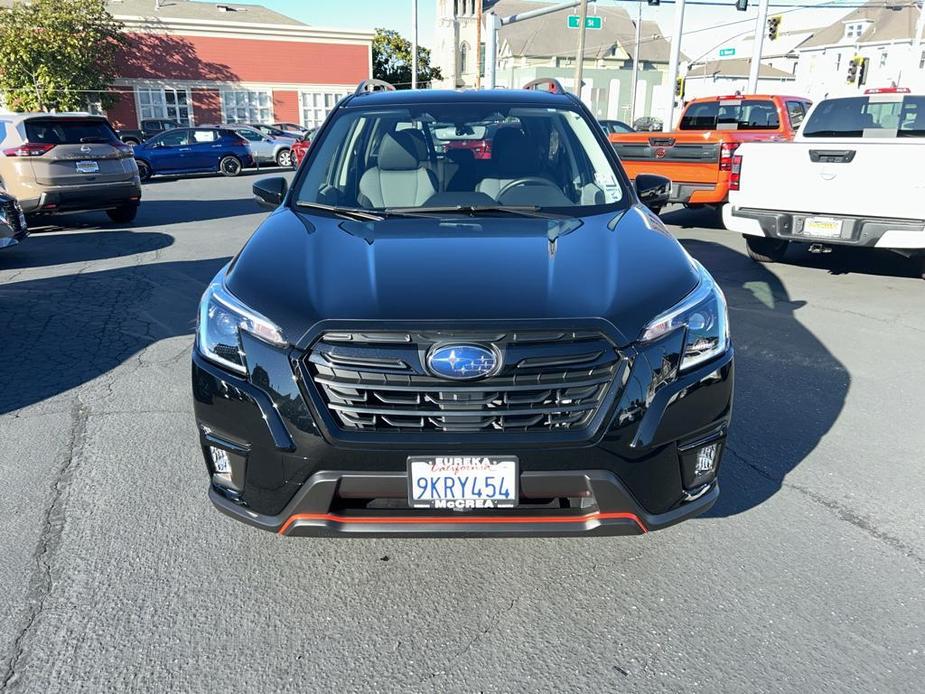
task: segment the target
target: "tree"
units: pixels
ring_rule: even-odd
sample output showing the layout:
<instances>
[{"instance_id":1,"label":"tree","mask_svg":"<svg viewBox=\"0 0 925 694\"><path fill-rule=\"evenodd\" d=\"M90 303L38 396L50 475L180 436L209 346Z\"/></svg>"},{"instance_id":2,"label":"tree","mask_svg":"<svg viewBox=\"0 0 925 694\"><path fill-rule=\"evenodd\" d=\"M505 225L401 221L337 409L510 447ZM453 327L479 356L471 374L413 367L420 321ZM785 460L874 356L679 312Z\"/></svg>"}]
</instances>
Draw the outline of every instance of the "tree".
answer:
<instances>
[{"instance_id":1,"label":"tree","mask_svg":"<svg viewBox=\"0 0 925 694\"><path fill-rule=\"evenodd\" d=\"M373 77L389 82L399 88L410 88L411 80L412 47L411 42L400 35L397 31L377 28L373 42ZM418 62L418 84L424 84L444 78L439 68L430 66L431 51L419 45L417 50Z\"/></svg>"},{"instance_id":2,"label":"tree","mask_svg":"<svg viewBox=\"0 0 925 694\"><path fill-rule=\"evenodd\" d=\"M116 72L116 59L119 49L125 42L121 24L106 9L104 0L17 0L9 7L0 7L0 89L7 107L13 111L84 110L92 97L99 98L105 107L112 104L115 97L107 92Z\"/></svg>"}]
</instances>

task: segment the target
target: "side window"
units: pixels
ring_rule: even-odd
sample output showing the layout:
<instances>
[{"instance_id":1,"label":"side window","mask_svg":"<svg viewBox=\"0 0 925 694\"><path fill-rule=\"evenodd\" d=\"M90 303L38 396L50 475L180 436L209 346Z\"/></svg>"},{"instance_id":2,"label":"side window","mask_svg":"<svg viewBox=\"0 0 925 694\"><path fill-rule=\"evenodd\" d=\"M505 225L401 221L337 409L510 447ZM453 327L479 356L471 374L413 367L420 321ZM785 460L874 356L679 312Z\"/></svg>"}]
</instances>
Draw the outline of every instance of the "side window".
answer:
<instances>
[{"instance_id":1,"label":"side window","mask_svg":"<svg viewBox=\"0 0 925 694\"><path fill-rule=\"evenodd\" d=\"M189 144L189 131L182 129L179 129L167 132L160 136L155 138L155 142L163 146L181 146Z\"/></svg>"},{"instance_id":2,"label":"side window","mask_svg":"<svg viewBox=\"0 0 925 694\"><path fill-rule=\"evenodd\" d=\"M259 132L252 130L239 130L235 132L241 136L250 141L260 141L264 138L262 136Z\"/></svg>"},{"instance_id":3,"label":"side window","mask_svg":"<svg viewBox=\"0 0 925 694\"><path fill-rule=\"evenodd\" d=\"M797 101L787 101L786 104L788 114L792 128L797 129L804 118L805 114L804 106L803 102Z\"/></svg>"},{"instance_id":4,"label":"side window","mask_svg":"<svg viewBox=\"0 0 925 694\"><path fill-rule=\"evenodd\" d=\"M193 144L210 143L217 141L217 133L213 130L193 130Z\"/></svg>"}]
</instances>

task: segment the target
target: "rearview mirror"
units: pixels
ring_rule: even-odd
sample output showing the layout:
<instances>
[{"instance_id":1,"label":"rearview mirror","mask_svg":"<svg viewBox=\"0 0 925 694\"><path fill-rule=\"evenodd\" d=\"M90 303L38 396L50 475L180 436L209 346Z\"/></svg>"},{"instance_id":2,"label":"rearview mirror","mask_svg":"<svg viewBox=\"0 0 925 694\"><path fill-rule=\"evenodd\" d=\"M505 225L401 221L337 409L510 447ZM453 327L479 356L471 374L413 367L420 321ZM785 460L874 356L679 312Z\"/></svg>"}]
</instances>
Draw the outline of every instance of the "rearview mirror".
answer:
<instances>
[{"instance_id":1,"label":"rearview mirror","mask_svg":"<svg viewBox=\"0 0 925 694\"><path fill-rule=\"evenodd\" d=\"M635 180L635 186L638 197L641 203L657 214L659 213L664 206L668 204L670 197L672 184L671 180L663 176L651 174L639 174Z\"/></svg>"},{"instance_id":2,"label":"rearview mirror","mask_svg":"<svg viewBox=\"0 0 925 694\"><path fill-rule=\"evenodd\" d=\"M259 180L253 184L252 190L258 205L265 208L274 209L282 203L287 191L287 180L283 177L272 177Z\"/></svg>"}]
</instances>

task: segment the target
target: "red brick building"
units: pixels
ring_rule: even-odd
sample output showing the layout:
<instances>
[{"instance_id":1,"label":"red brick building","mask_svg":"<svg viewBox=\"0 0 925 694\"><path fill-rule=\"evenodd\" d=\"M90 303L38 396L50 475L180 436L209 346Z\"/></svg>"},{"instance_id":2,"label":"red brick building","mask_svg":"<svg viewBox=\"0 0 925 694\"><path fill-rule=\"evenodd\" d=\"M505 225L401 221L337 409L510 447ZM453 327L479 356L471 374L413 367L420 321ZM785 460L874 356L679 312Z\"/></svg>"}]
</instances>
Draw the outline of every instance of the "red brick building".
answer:
<instances>
[{"instance_id":1,"label":"red brick building","mask_svg":"<svg viewBox=\"0 0 925 694\"><path fill-rule=\"evenodd\" d=\"M135 128L143 118L170 118L189 125L224 122L293 122L312 127L320 123L339 97L353 90L359 82L372 76L372 32L312 27L258 5L194 2L187 0L109 0L109 11L125 24L130 41L120 60L120 74L113 87L121 97L106 113L117 128Z\"/></svg>"}]
</instances>

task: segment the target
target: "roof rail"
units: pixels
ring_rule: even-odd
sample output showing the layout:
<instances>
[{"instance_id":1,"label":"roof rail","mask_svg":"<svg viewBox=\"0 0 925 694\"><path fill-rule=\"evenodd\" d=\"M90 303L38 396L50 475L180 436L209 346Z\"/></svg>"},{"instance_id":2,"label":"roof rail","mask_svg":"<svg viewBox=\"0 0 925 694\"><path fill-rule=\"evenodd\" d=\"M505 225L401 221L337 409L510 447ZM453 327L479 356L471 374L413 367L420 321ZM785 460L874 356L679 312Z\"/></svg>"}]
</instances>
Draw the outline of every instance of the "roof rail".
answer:
<instances>
[{"instance_id":1,"label":"roof rail","mask_svg":"<svg viewBox=\"0 0 925 694\"><path fill-rule=\"evenodd\" d=\"M356 95L380 91L395 91L395 87L391 84L383 80L375 79L367 79L360 83L357 87L354 93Z\"/></svg>"},{"instance_id":2,"label":"roof rail","mask_svg":"<svg viewBox=\"0 0 925 694\"><path fill-rule=\"evenodd\" d=\"M568 93L557 79L545 77L532 80L522 87L526 90L547 91L554 94L566 94ZM547 85L547 88L541 90L540 85Z\"/></svg>"}]
</instances>

